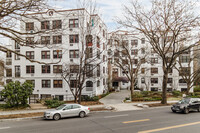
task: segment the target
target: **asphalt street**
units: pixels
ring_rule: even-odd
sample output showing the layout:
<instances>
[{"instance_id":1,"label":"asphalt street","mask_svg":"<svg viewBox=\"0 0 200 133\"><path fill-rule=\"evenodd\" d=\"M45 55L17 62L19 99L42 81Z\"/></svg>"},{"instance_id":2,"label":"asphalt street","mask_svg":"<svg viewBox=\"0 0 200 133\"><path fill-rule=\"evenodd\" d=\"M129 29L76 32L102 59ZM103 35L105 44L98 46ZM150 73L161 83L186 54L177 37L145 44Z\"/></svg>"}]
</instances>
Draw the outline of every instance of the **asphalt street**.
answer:
<instances>
[{"instance_id":1,"label":"asphalt street","mask_svg":"<svg viewBox=\"0 0 200 133\"><path fill-rule=\"evenodd\" d=\"M155 133L200 133L200 112L192 112L188 114L176 113L172 113L169 106L163 108L149 109L132 111L112 112L107 112L91 113L88 117L82 118L75 117L62 119L58 121L50 120L36 119L16 121L8 121L0 122L0 133Z\"/></svg>"}]
</instances>

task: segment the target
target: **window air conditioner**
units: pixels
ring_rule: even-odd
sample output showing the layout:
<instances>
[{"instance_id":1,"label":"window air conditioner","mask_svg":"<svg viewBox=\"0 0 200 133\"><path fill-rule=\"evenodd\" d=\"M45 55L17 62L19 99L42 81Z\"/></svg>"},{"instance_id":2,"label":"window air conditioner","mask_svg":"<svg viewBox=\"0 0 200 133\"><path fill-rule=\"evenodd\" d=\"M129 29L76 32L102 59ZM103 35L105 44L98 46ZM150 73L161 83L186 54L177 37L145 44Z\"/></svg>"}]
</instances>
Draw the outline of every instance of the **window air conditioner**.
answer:
<instances>
[{"instance_id":1,"label":"window air conditioner","mask_svg":"<svg viewBox=\"0 0 200 133\"><path fill-rule=\"evenodd\" d=\"M34 76L33 72L32 74L31 72L31 76Z\"/></svg>"},{"instance_id":2,"label":"window air conditioner","mask_svg":"<svg viewBox=\"0 0 200 133\"><path fill-rule=\"evenodd\" d=\"M68 30L73 31L73 29L71 28Z\"/></svg>"},{"instance_id":3,"label":"window air conditioner","mask_svg":"<svg viewBox=\"0 0 200 133\"><path fill-rule=\"evenodd\" d=\"M73 59L70 59L71 62L73 62Z\"/></svg>"},{"instance_id":4,"label":"window air conditioner","mask_svg":"<svg viewBox=\"0 0 200 133\"><path fill-rule=\"evenodd\" d=\"M73 44L70 44L70 46L73 46Z\"/></svg>"}]
</instances>

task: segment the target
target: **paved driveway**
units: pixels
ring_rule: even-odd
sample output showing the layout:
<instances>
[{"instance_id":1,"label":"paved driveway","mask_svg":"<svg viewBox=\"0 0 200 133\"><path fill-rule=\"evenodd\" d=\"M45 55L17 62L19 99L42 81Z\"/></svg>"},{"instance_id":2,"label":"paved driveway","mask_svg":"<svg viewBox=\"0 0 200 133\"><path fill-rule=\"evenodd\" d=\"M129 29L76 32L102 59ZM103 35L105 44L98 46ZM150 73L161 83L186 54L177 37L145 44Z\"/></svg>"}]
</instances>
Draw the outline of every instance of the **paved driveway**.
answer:
<instances>
[{"instance_id":1,"label":"paved driveway","mask_svg":"<svg viewBox=\"0 0 200 133\"><path fill-rule=\"evenodd\" d=\"M139 108L133 105L133 103L125 103L121 102L127 97L130 97L130 91L126 90L121 90L120 92L116 92L112 93L105 97L101 99L100 98L100 102L107 106L109 106L114 107L116 111L120 111L135 110L139 110L142 108Z\"/></svg>"}]
</instances>

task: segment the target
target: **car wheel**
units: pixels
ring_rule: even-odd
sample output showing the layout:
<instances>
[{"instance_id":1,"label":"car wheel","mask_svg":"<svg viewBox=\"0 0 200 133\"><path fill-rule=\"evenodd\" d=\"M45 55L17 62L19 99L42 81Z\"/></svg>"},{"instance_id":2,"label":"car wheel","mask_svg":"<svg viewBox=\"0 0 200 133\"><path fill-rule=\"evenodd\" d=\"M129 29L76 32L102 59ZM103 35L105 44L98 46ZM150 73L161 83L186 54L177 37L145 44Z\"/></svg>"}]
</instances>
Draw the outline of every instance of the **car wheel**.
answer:
<instances>
[{"instance_id":1,"label":"car wheel","mask_svg":"<svg viewBox=\"0 0 200 133\"><path fill-rule=\"evenodd\" d=\"M55 114L53 117L53 119L57 121L58 120L60 119L60 114Z\"/></svg>"},{"instance_id":2,"label":"car wheel","mask_svg":"<svg viewBox=\"0 0 200 133\"><path fill-rule=\"evenodd\" d=\"M172 112L176 113L175 109L174 111L173 109Z\"/></svg>"},{"instance_id":3,"label":"car wheel","mask_svg":"<svg viewBox=\"0 0 200 133\"><path fill-rule=\"evenodd\" d=\"M83 111L82 110L79 114L80 119L81 118L84 118L85 116L85 112Z\"/></svg>"},{"instance_id":4,"label":"car wheel","mask_svg":"<svg viewBox=\"0 0 200 133\"><path fill-rule=\"evenodd\" d=\"M198 107L197 111L200 112L200 105L199 108Z\"/></svg>"},{"instance_id":5,"label":"car wheel","mask_svg":"<svg viewBox=\"0 0 200 133\"><path fill-rule=\"evenodd\" d=\"M189 113L189 109L185 108L184 111L185 114L188 114Z\"/></svg>"}]
</instances>

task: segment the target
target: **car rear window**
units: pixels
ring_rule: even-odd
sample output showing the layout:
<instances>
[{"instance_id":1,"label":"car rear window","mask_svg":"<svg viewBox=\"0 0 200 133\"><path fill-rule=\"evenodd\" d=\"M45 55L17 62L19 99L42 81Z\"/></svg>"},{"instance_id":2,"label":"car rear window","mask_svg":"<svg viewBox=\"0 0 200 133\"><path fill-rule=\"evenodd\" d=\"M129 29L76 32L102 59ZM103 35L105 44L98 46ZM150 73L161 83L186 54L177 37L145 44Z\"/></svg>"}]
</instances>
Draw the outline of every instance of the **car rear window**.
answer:
<instances>
[{"instance_id":1,"label":"car rear window","mask_svg":"<svg viewBox=\"0 0 200 133\"><path fill-rule=\"evenodd\" d=\"M73 105L73 109L80 108L80 106L78 105Z\"/></svg>"}]
</instances>

